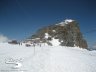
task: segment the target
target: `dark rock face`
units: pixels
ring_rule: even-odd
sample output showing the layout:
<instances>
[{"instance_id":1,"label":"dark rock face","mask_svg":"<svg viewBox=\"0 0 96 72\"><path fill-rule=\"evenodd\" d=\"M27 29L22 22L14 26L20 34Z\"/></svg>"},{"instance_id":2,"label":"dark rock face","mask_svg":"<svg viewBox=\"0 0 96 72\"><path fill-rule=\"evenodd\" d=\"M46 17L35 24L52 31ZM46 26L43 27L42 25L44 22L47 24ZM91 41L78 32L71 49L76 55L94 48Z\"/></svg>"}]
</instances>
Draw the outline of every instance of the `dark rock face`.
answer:
<instances>
[{"instance_id":1,"label":"dark rock face","mask_svg":"<svg viewBox=\"0 0 96 72\"><path fill-rule=\"evenodd\" d=\"M72 46L70 47L78 46L82 48L87 48L87 43L85 39L83 37L81 31L80 33L80 29L77 22L75 20L71 22L68 22L67 25L64 21L64 24L62 21L62 24L50 25L52 26L45 27L41 29L40 29L35 33L37 34L32 35L31 38L40 38L41 41L44 41L45 33L47 33L52 37L49 37L49 40L52 40L50 39L54 37L55 39L59 39L60 42L62 46Z\"/></svg>"}]
</instances>

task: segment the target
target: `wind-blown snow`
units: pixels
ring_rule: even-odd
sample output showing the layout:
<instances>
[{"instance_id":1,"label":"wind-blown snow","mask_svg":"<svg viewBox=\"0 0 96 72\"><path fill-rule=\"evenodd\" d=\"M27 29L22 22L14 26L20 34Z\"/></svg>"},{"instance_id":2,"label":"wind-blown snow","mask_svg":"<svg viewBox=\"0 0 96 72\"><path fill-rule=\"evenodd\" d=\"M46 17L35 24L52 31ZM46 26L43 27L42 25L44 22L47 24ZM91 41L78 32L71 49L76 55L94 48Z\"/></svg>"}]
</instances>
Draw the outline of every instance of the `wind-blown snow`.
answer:
<instances>
[{"instance_id":1,"label":"wind-blown snow","mask_svg":"<svg viewBox=\"0 0 96 72\"><path fill-rule=\"evenodd\" d=\"M0 43L3 42L8 42L9 39L5 36L4 35L0 35Z\"/></svg>"},{"instance_id":2,"label":"wind-blown snow","mask_svg":"<svg viewBox=\"0 0 96 72\"><path fill-rule=\"evenodd\" d=\"M82 49L75 47L70 47L54 46L46 46L38 47L40 46L32 47L25 47L23 43L23 46L16 45L12 45L5 43L0 43L0 72L15 72L13 71L18 72L96 72L96 51L90 51L83 49ZM4 63L7 61L9 60L9 62L12 61L15 63L15 62L19 62L22 66L20 68L14 69L14 64L10 64Z\"/></svg>"}]
</instances>

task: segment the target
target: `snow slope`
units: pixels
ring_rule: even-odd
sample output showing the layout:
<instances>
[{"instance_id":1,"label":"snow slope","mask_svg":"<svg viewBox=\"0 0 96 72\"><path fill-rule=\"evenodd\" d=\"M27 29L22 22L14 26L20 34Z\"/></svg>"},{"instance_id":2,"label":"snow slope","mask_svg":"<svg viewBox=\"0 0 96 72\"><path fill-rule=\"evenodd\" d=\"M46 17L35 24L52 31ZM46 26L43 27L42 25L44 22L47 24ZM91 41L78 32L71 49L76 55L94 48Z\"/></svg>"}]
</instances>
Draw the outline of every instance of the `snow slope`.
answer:
<instances>
[{"instance_id":1,"label":"snow slope","mask_svg":"<svg viewBox=\"0 0 96 72\"><path fill-rule=\"evenodd\" d=\"M0 43L0 72L96 72L96 51L90 51L82 49L76 47L72 48L74 47L69 47L53 46L46 46L38 47L40 46L32 47L25 47L24 45L22 46L16 45L12 45L5 43ZM21 65L20 67L16 68L13 67L19 66L19 65ZM18 64L15 63L19 63L20 64L18 65Z\"/></svg>"}]
</instances>

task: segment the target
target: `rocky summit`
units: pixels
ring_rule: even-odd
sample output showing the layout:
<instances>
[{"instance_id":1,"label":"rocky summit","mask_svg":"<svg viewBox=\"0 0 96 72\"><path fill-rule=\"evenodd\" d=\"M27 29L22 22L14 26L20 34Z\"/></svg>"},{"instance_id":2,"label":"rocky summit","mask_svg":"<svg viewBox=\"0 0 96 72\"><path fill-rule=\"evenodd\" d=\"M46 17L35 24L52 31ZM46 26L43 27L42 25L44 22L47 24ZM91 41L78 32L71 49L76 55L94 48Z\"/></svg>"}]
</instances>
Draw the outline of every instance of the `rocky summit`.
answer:
<instances>
[{"instance_id":1,"label":"rocky summit","mask_svg":"<svg viewBox=\"0 0 96 72\"><path fill-rule=\"evenodd\" d=\"M82 33L80 31L79 23L75 20L69 19L67 19L63 21L54 25L47 26L40 29L33 35L29 38L33 39L40 38L41 43L42 42L45 42L50 45L52 45L52 42L50 42L54 39L58 39L58 42L60 42L60 45L63 46L68 46L72 47L76 46L82 48L87 48L87 43L85 39L83 37Z\"/></svg>"}]
</instances>

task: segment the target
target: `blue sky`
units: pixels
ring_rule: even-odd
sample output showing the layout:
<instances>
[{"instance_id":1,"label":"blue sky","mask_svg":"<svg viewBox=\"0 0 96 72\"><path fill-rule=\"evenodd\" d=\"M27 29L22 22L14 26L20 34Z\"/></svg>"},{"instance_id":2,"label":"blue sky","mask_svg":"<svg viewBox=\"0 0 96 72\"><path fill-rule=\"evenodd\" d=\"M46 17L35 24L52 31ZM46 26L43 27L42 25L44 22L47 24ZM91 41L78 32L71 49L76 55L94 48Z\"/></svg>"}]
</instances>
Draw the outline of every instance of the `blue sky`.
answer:
<instances>
[{"instance_id":1,"label":"blue sky","mask_svg":"<svg viewBox=\"0 0 96 72\"><path fill-rule=\"evenodd\" d=\"M5 35L12 39L23 39L33 34L32 33L36 32L35 31L43 26L45 26L49 25L54 24L63 20L67 18L72 19L73 19L77 20L80 24L80 27L83 34L84 32L84 37L87 39L88 43L93 44L95 41L96 43L96 32L87 34L85 34L86 32L91 30L96 29L96 1L94 0L0 0L0 33Z\"/></svg>"}]
</instances>

